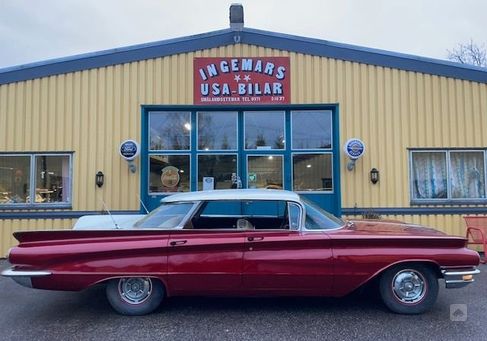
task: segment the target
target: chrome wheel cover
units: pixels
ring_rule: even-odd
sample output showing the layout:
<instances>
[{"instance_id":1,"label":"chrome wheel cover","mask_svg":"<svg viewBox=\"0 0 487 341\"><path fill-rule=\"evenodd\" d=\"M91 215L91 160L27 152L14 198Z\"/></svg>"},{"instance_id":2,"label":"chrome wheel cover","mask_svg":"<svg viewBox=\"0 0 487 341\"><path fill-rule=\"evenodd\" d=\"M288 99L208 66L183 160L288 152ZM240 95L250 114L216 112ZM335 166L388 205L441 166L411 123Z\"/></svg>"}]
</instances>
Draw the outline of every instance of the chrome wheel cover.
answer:
<instances>
[{"instance_id":1,"label":"chrome wheel cover","mask_svg":"<svg viewBox=\"0 0 487 341\"><path fill-rule=\"evenodd\" d=\"M130 304L138 304L142 303L147 300L150 296L152 292L152 282L150 278L145 278L133 277L131 278L123 278L119 280L118 289L120 297L126 302Z\"/></svg>"},{"instance_id":2,"label":"chrome wheel cover","mask_svg":"<svg viewBox=\"0 0 487 341\"><path fill-rule=\"evenodd\" d=\"M420 301L424 298L427 289L426 285L426 281L421 273L415 270L411 269L406 269L398 272L394 277L392 281L392 290L395 296L400 302L408 304L412 304L416 303Z\"/></svg>"}]
</instances>

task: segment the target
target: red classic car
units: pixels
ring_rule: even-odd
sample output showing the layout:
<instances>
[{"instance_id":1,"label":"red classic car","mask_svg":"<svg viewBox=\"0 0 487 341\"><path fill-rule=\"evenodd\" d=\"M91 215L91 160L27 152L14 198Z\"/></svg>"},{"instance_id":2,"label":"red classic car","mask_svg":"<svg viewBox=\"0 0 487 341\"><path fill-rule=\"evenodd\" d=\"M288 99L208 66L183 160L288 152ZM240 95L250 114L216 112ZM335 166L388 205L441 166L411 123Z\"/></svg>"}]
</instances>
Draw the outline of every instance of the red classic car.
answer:
<instances>
[{"instance_id":1,"label":"red classic car","mask_svg":"<svg viewBox=\"0 0 487 341\"><path fill-rule=\"evenodd\" d=\"M2 276L10 277L22 285L39 289L62 290L81 290L100 283L106 284L107 298L117 312L128 315L141 315L154 311L165 297L181 295L237 295L241 296L270 295L344 296L373 280L378 281L378 289L386 306L395 313L415 314L424 312L435 303L441 278L448 288L458 288L473 282L479 260L478 254L466 248L464 238L449 236L430 228L390 221L370 220L342 221L295 193L277 190L220 190L174 194L163 199L160 207L127 228L25 232L13 234L20 244L9 251L9 261L13 266L2 272Z\"/></svg>"}]
</instances>

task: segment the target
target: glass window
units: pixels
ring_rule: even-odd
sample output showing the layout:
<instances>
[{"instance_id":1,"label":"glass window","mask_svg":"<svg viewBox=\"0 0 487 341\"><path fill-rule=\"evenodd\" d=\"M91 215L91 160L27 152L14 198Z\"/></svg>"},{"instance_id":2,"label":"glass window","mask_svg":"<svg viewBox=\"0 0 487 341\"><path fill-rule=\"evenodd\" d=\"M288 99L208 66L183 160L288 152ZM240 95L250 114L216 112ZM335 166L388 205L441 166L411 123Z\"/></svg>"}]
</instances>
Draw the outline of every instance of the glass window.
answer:
<instances>
[{"instance_id":1,"label":"glass window","mask_svg":"<svg viewBox=\"0 0 487 341\"><path fill-rule=\"evenodd\" d=\"M332 140L332 112L328 110L324 111L294 111L291 113L292 125L292 149L326 149L331 148Z\"/></svg>"},{"instance_id":2,"label":"glass window","mask_svg":"<svg viewBox=\"0 0 487 341\"><path fill-rule=\"evenodd\" d=\"M149 192L153 193L178 192L185 192L190 191L190 159L189 155L150 155L150 161Z\"/></svg>"},{"instance_id":3,"label":"glass window","mask_svg":"<svg viewBox=\"0 0 487 341\"><path fill-rule=\"evenodd\" d=\"M188 150L190 147L191 117L190 112L151 112L149 118L149 140L151 150Z\"/></svg>"},{"instance_id":4,"label":"glass window","mask_svg":"<svg viewBox=\"0 0 487 341\"><path fill-rule=\"evenodd\" d=\"M25 154L27 155L0 155L0 204L49 204L70 203L71 191L71 155L64 155ZM33 177L30 169L34 171Z\"/></svg>"},{"instance_id":5,"label":"glass window","mask_svg":"<svg viewBox=\"0 0 487 341\"><path fill-rule=\"evenodd\" d=\"M262 216L271 217L284 218L286 206L286 201L259 200L255 200L253 201L247 201L243 202L242 212L244 216L249 217L255 217Z\"/></svg>"},{"instance_id":6,"label":"glass window","mask_svg":"<svg viewBox=\"0 0 487 341\"><path fill-rule=\"evenodd\" d=\"M279 189L283 189L283 157L279 155L267 155L263 156L248 156L248 188L258 188Z\"/></svg>"},{"instance_id":7,"label":"glass window","mask_svg":"<svg viewBox=\"0 0 487 341\"><path fill-rule=\"evenodd\" d=\"M470 199L475 198L486 198L485 185L485 169L484 152L456 152L452 151L450 154L450 167L451 189L451 198L466 198Z\"/></svg>"},{"instance_id":8,"label":"glass window","mask_svg":"<svg viewBox=\"0 0 487 341\"><path fill-rule=\"evenodd\" d=\"M237 112L200 112L198 115L198 150L237 150Z\"/></svg>"},{"instance_id":9,"label":"glass window","mask_svg":"<svg viewBox=\"0 0 487 341\"><path fill-rule=\"evenodd\" d=\"M332 170L332 154L295 154L292 156L293 162L293 190L298 191L333 191Z\"/></svg>"},{"instance_id":10,"label":"glass window","mask_svg":"<svg viewBox=\"0 0 487 341\"><path fill-rule=\"evenodd\" d=\"M251 217L265 217L284 218L286 211L286 201L262 200L246 200L242 201L232 200L227 201L211 201L207 202L200 216L205 217L216 216L220 217L225 216L253 218Z\"/></svg>"},{"instance_id":11,"label":"glass window","mask_svg":"<svg viewBox=\"0 0 487 341\"><path fill-rule=\"evenodd\" d=\"M472 151L445 150L441 151L411 151L411 191L413 200L449 200L482 199L486 199L485 164L485 151Z\"/></svg>"},{"instance_id":12,"label":"glass window","mask_svg":"<svg viewBox=\"0 0 487 341\"><path fill-rule=\"evenodd\" d=\"M69 156L39 155L41 156L35 156L36 174L36 187L35 202L68 202L69 188L69 184L70 180L69 175Z\"/></svg>"},{"instance_id":13,"label":"glass window","mask_svg":"<svg viewBox=\"0 0 487 341\"><path fill-rule=\"evenodd\" d=\"M447 199L447 177L446 156L446 152L416 152L412 154L412 163L413 197L415 199Z\"/></svg>"},{"instance_id":14,"label":"glass window","mask_svg":"<svg viewBox=\"0 0 487 341\"><path fill-rule=\"evenodd\" d=\"M301 212L300 208L297 204L293 203L289 203L288 207L289 213L289 222L290 230L299 230L300 223L301 217Z\"/></svg>"},{"instance_id":15,"label":"glass window","mask_svg":"<svg viewBox=\"0 0 487 341\"><path fill-rule=\"evenodd\" d=\"M327 229L338 228L344 225L343 221L324 210L313 202L305 198L301 197L301 199L304 204L306 212L305 223L306 229L311 230L316 230Z\"/></svg>"},{"instance_id":16,"label":"glass window","mask_svg":"<svg viewBox=\"0 0 487 341\"><path fill-rule=\"evenodd\" d=\"M29 203L30 183L30 168L31 158L29 154L25 156L0 156L0 204Z\"/></svg>"},{"instance_id":17,"label":"glass window","mask_svg":"<svg viewBox=\"0 0 487 341\"><path fill-rule=\"evenodd\" d=\"M285 145L284 121L284 112L244 112L245 126L245 149L284 149Z\"/></svg>"},{"instance_id":18,"label":"glass window","mask_svg":"<svg viewBox=\"0 0 487 341\"><path fill-rule=\"evenodd\" d=\"M198 190L224 189L228 189L232 188L232 174L237 173L237 155L198 155ZM203 179L206 181L203 185Z\"/></svg>"},{"instance_id":19,"label":"glass window","mask_svg":"<svg viewBox=\"0 0 487 341\"><path fill-rule=\"evenodd\" d=\"M241 217L242 212L241 207L241 201L229 200L223 201L208 201L205 205L200 215L202 217L210 217L214 216L219 217L230 217L228 216L237 217Z\"/></svg>"},{"instance_id":20,"label":"glass window","mask_svg":"<svg viewBox=\"0 0 487 341\"><path fill-rule=\"evenodd\" d=\"M193 203L164 203L146 216L137 222L134 226L141 228L173 228L178 226L189 212L194 205Z\"/></svg>"}]
</instances>

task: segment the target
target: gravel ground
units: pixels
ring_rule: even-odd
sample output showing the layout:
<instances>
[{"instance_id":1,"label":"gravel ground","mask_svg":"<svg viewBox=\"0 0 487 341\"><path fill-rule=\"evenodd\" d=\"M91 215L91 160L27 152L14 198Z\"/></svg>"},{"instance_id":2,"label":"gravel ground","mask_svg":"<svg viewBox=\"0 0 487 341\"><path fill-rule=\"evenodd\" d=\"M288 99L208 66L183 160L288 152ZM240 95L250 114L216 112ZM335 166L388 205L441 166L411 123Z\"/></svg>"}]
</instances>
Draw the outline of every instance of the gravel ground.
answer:
<instances>
[{"instance_id":1,"label":"gravel ground","mask_svg":"<svg viewBox=\"0 0 487 341\"><path fill-rule=\"evenodd\" d=\"M340 299L308 298L170 298L153 314L140 317L128 317L117 315L106 301L104 287L96 287L77 293L34 290L19 286L10 279L0 278L0 340L191 340L382 340L485 340L487 333L487 265L482 265L476 283L461 289L444 289L442 283L437 303L431 312L416 316L403 316L390 313L375 295L367 291ZM452 321L450 311L453 304L461 304L460 309L467 309L465 314L455 314ZM6 266L5 261L0 261L0 269Z\"/></svg>"}]
</instances>

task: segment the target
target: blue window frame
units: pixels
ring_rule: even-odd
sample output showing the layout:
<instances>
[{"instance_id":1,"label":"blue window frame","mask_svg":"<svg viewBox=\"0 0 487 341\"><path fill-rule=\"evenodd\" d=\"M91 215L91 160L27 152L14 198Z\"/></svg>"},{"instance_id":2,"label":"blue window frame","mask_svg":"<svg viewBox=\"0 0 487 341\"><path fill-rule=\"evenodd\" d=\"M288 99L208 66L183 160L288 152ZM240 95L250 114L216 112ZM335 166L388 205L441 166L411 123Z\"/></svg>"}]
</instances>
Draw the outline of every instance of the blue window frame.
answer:
<instances>
[{"instance_id":1,"label":"blue window frame","mask_svg":"<svg viewBox=\"0 0 487 341\"><path fill-rule=\"evenodd\" d=\"M282 180L277 184L269 184L275 188L300 191L304 196L314 201L320 206L339 216L341 212L340 181L340 149L338 145L339 137L338 105L297 105L275 106L174 106L147 105L142 107L141 198L151 210L158 206L162 195L167 195L171 193L149 192L149 183L150 159L151 155L186 155L189 159L189 191L202 190L202 176L215 177L215 189L228 188L228 174L231 167L220 167L205 171L201 169L203 163L214 165L211 160L225 160L231 157L240 181L229 186L233 188L240 182L244 188L249 188L259 175L249 169L249 158L253 161L259 156L282 160ZM158 133L153 131L155 125L151 123L151 116L163 117L166 111L179 118L178 130L182 134L176 134L179 140L177 147L185 146L181 149L155 147L150 135L158 136L164 140L163 132ZM291 122L303 119L308 126L315 118L320 121L313 133L309 143L303 143L303 132ZM223 137L209 138L216 134L214 129L205 125L206 121L217 119L224 116L225 132L237 135L223 139ZM257 130L259 114L270 120L274 128L271 133L265 130L265 125ZM297 177L316 176L320 177L315 181L304 181L299 187L294 185ZM249 123L255 128L250 137L253 145L249 147L245 129ZM266 143L260 147L260 137L266 138ZM327 163L320 168L316 164L323 161ZM300 171L300 174L293 173L293 168ZM309 167L302 172L301 167ZM308 163L302 160L310 158ZM267 143L270 137L272 144ZM152 180L157 181L153 174ZM234 178L231 174L230 181Z\"/></svg>"}]
</instances>

